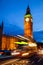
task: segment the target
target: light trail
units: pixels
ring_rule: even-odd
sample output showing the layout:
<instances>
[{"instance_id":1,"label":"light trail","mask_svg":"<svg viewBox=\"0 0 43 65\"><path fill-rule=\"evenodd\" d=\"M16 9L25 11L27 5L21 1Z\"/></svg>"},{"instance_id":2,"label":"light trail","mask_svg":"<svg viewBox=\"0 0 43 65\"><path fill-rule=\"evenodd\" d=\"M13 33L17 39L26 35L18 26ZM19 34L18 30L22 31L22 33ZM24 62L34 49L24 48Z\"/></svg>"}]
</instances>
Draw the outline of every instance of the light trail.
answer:
<instances>
[{"instance_id":1,"label":"light trail","mask_svg":"<svg viewBox=\"0 0 43 65\"><path fill-rule=\"evenodd\" d=\"M29 39L20 35L16 35L19 37L24 39L29 40Z\"/></svg>"},{"instance_id":2,"label":"light trail","mask_svg":"<svg viewBox=\"0 0 43 65\"><path fill-rule=\"evenodd\" d=\"M20 59L14 59L12 60L7 61L4 63L0 65L4 65L12 63L19 60Z\"/></svg>"}]
</instances>

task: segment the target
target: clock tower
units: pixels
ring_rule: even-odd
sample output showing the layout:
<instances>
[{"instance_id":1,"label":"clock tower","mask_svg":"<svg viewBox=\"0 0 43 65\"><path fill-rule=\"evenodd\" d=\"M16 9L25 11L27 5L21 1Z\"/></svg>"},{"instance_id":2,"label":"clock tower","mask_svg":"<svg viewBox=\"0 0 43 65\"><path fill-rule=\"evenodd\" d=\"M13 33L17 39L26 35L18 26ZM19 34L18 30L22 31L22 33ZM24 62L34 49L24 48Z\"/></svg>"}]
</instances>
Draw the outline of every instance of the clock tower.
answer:
<instances>
[{"instance_id":1,"label":"clock tower","mask_svg":"<svg viewBox=\"0 0 43 65\"><path fill-rule=\"evenodd\" d=\"M32 32L32 15L31 15L29 6L28 5L25 16L24 17L24 36L28 38L29 37L33 37Z\"/></svg>"}]
</instances>

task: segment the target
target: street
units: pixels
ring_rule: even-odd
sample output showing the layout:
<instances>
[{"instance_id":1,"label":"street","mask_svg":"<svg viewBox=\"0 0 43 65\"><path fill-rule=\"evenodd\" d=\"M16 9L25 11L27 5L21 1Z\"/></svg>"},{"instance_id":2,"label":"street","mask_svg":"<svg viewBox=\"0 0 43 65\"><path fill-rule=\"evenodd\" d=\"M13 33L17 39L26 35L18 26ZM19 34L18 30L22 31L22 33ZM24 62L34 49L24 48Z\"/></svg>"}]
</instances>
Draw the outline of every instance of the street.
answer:
<instances>
[{"instance_id":1,"label":"street","mask_svg":"<svg viewBox=\"0 0 43 65\"><path fill-rule=\"evenodd\" d=\"M23 59L17 58L19 59L11 59L3 61L0 62L0 65L25 65L29 64L30 65L29 61L30 62L28 59Z\"/></svg>"},{"instance_id":2,"label":"street","mask_svg":"<svg viewBox=\"0 0 43 65\"><path fill-rule=\"evenodd\" d=\"M5 59L3 60L4 61L0 60L0 65L43 65L43 58L37 55L38 54L33 54L31 57L26 59L27 58L13 58Z\"/></svg>"}]
</instances>

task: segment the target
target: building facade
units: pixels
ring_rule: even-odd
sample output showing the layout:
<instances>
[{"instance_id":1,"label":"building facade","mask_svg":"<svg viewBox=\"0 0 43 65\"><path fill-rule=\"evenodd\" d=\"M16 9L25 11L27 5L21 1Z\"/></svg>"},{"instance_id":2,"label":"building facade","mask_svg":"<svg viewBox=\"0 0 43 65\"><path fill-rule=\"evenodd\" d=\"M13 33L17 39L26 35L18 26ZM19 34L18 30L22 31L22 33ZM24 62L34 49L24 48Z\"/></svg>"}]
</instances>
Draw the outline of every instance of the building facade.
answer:
<instances>
[{"instance_id":1,"label":"building facade","mask_svg":"<svg viewBox=\"0 0 43 65\"><path fill-rule=\"evenodd\" d=\"M2 24L0 26L0 49L2 49L2 38L3 26L3 21Z\"/></svg>"},{"instance_id":2,"label":"building facade","mask_svg":"<svg viewBox=\"0 0 43 65\"><path fill-rule=\"evenodd\" d=\"M17 48L17 45L14 43L18 41L18 39L17 38L13 36L9 36L3 35L2 38L2 50L7 50L5 49L10 50L12 50Z\"/></svg>"}]
</instances>

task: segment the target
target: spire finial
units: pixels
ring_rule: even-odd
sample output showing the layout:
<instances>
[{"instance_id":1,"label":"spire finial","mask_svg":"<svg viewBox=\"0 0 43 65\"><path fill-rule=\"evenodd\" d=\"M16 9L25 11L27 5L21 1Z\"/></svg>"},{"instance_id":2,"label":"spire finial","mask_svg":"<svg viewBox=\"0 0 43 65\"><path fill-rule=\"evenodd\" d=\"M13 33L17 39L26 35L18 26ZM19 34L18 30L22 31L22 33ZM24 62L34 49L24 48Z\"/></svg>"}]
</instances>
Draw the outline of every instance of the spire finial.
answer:
<instances>
[{"instance_id":1,"label":"spire finial","mask_svg":"<svg viewBox=\"0 0 43 65\"><path fill-rule=\"evenodd\" d=\"M28 14L32 14L30 12L29 4L26 10L26 15Z\"/></svg>"},{"instance_id":2,"label":"spire finial","mask_svg":"<svg viewBox=\"0 0 43 65\"><path fill-rule=\"evenodd\" d=\"M2 21L2 31L3 29L3 19Z\"/></svg>"}]
</instances>

